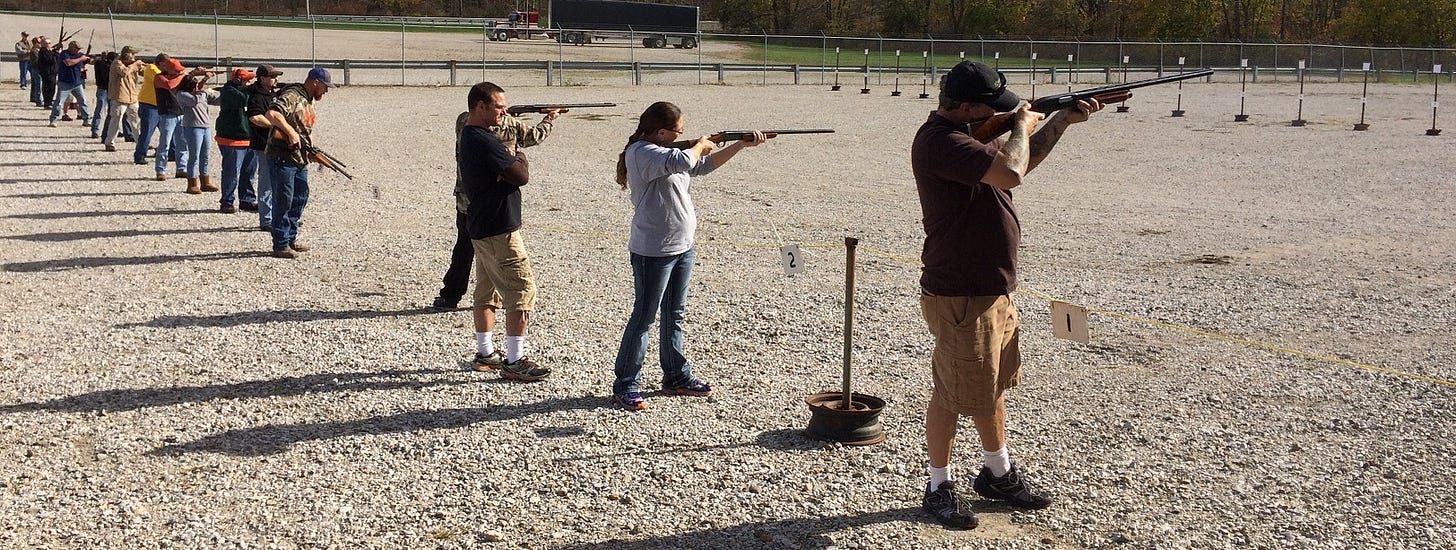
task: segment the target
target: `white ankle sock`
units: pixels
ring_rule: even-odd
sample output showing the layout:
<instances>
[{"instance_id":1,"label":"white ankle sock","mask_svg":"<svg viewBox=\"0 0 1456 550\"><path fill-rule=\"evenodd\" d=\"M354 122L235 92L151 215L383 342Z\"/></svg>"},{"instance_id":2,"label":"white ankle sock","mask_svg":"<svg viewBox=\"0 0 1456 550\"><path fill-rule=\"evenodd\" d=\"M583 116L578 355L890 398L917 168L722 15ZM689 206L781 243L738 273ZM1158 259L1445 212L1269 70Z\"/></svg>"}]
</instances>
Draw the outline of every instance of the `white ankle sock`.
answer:
<instances>
[{"instance_id":1,"label":"white ankle sock","mask_svg":"<svg viewBox=\"0 0 1456 550\"><path fill-rule=\"evenodd\" d=\"M492 333L486 332L476 332L475 335L476 336L477 352L483 355L489 355L495 351L495 347L493 343Z\"/></svg>"},{"instance_id":2,"label":"white ankle sock","mask_svg":"<svg viewBox=\"0 0 1456 550\"><path fill-rule=\"evenodd\" d=\"M525 354L525 336L506 336L507 362L513 363L521 359Z\"/></svg>"},{"instance_id":3,"label":"white ankle sock","mask_svg":"<svg viewBox=\"0 0 1456 550\"><path fill-rule=\"evenodd\" d=\"M939 488L940 484L952 480L952 475L949 466L937 468L932 465L928 467L930 477L929 486L931 492Z\"/></svg>"},{"instance_id":4,"label":"white ankle sock","mask_svg":"<svg viewBox=\"0 0 1456 550\"><path fill-rule=\"evenodd\" d=\"M1008 473L1011 467L1009 456L1009 447L1003 446L999 451L983 451L983 455L985 466L989 469L991 474L997 477L1003 477Z\"/></svg>"}]
</instances>

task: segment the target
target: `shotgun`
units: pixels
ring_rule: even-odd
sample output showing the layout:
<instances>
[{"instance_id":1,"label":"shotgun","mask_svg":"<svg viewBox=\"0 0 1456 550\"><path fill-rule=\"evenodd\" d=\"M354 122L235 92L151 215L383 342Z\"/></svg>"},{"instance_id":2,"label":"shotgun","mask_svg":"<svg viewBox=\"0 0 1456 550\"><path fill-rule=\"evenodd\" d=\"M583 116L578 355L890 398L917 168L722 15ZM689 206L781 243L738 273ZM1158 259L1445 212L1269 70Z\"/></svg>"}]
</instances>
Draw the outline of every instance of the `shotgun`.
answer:
<instances>
[{"instance_id":1,"label":"shotgun","mask_svg":"<svg viewBox=\"0 0 1456 550\"><path fill-rule=\"evenodd\" d=\"M551 103L549 104L538 104L516 105L508 107L507 112L512 116L517 116L530 113L542 113L551 110L559 110L564 113L573 108L598 108L613 107L618 106L614 103Z\"/></svg>"},{"instance_id":2,"label":"shotgun","mask_svg":"<svg viewBox=\"0 0 1456 550\"><path fill-rule=\"evenodd\" d=\"M1049 114L1062 109L1074 106L1078 101L1115 94L1138 88L1174 82L1189 79L1209 76L1214 73L1214 69L1203 69L1156 78L1136 81L1041 97L1031 101L1031 111Z\"/></svg>"},{"instance_id":3,"label":"shotgun","mask_svg":"<svg viewBox=\"0 0 1456 550\"><path fill-rule=\"evenodd\" d=\"M711 141L721 144L730 141L740 141L753 136L753 130L726 130L712 134L707 138ZM781 129L779 130L761 130L766 139L771 139L779 135L802 134L818 134L835 133L833 129ZM672 143L668 147L680 149L686 149L691 148L697 140L685 140Z\"/></svg>"}]
</instances>

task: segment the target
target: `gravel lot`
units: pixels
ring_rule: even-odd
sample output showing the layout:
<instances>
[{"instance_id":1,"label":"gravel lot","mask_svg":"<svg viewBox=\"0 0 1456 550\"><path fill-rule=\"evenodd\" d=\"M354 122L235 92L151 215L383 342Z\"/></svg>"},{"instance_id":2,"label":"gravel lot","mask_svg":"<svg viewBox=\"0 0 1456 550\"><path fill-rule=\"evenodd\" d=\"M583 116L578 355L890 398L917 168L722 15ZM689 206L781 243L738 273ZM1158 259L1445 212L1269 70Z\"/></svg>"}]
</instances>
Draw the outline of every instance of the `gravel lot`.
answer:
<instances>
[{"instance_id":1,"label":"gravel lot","mask_svg":"<svg viewBox=\"0 0 1456 550\"><path fill-rule=\"evenodd\" d=\"M1455 379L1456 227L1451 136L1429 137L1429 88L1394 85L1373 87L1369 132L1357 133L1359 86L1327 84L1305 91L1305 128L1290 128L1298 89L1286 83L1252 89L1248 124L1236 124L1238 85L1200 83L1185 90L1182 120L1167 117L1176 100L1171 86L1140 92L1127 115L1107 112L1072 130L1017 196L1025 235L1022 278L1026 377L1009 402L1012 456L1060 501L1034 514L985 505L977 531L944 531L919 513L930 342L916 304L920 213L908 171L908 141L932 104L887 94L829 93L816 86L625 86L511 87L513 102L616 101L620 108L569 114L548 142L530 151L535 177L525 193L526 237L541 287L530 352L557 372L549 381L524 386L462 369L472 343L467 312L427 313L453 239L451 125L466 88L345 87L323 100L317 142L350 164L355 181L317 170L302 236L316 248L297 261L273 259L251 213L216 214L217 194L184 195L181 180L157 182L125 152L105 153L76 125L45 128L45 116L7 82L0 101L0 464L0 547L783 548L1308 547L1449 548L1456 544ZM732 127L832 127L836 135L783 137L746 153L696 185L701 244L688 313L689 357L720 394L708 400L648 395L648 412L631 414L605 408L616 345L631 302L625 231L630 206L611 179L613 163L640 110L656 99L683 105L690 134ZM838 387L844 235L862 239L855 342L856 390L887 399L885 444L857 449L805 439L805 393ZM1090 346L1053 339L1041 294L1096 308ZM809 271L786 278L774 250L783 241L807 247ZM966 479L980 465L968 422L956 469Z\"/></svg>"}]
</instances>

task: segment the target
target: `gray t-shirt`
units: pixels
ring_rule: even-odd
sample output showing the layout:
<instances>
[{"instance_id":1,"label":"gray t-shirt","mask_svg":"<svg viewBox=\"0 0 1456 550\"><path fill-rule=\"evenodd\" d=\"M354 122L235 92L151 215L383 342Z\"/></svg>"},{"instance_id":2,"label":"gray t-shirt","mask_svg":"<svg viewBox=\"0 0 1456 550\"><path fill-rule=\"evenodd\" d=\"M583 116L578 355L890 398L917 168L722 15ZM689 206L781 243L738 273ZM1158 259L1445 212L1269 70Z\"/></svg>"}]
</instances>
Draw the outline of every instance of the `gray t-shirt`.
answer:
<instances>
[{"instance_id":1,"label":"gray t-shirt","mask_svg":"<svg viewBox=\"0 0 1456 550\"><path fill-rule=\"evenodd\" d=\"M176 92L177 100L183 111L182 128L211 128L211 121L208 104L217 104L219 100L219 93L208 91L198 93L184 92Z\"/></svg>"},{"instance_id":2,"label":"gray t-shirt","mask_svg":"<svg viewBox=\"0 0 1456 550\"><path fill-rule=\"evenodd\" d=\"M706 175L714 170L711 154L700 159L691 151L664 147L642 140L634 143L626 149L625 156L629 191L634 210L628 246L632 253L653 257L669 256L684 253L693 247L696 228L696 215L689 191L692 176Z\"/></svg>"}]
</instances>

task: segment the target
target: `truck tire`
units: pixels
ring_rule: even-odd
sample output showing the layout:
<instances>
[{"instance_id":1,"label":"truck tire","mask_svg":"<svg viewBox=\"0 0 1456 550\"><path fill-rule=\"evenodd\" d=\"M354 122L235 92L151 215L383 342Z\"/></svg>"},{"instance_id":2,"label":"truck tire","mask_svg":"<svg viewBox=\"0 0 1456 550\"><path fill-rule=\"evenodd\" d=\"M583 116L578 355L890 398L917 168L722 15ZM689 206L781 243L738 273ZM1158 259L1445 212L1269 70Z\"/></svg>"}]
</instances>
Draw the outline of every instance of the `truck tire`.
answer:
<instances>
[{"instance_id":1,"label":"truck tire","mask_svg":"<svg viewBox=\"0 0 1456 550\"><path fill-rule=\"evenodd\" d=\"M494 35L494 39L497 41L506 41L511 38L511 34L507 31L503 30L497 30Z\"/></svg>"},{"instance_id":2,"label":"truck tire","mask_svg":"<svg viewBox=\"0 0 1456 550\"><path fill-rule=\"evenodd\" d=\"M659 36L650 38L651 44L647 47L654 48L664 48L666 45L666 41L664 37Z\"/></svg>"},{"instance_id":3,"label":"truck tire","mask_svg":"<svg viewBox=\"0 0 1456 550\"><path fill-rule=\"evenodd\" d=\"M698 45L697 39L694 37L684 37L681 42L681 48L690 49L697 47Z\"/></svg>"},{"instance_id":4,"label":"truck tire","mask_svg":"<svg viewBox=\"0 0 1456 550\"><path fill-rule=\"evenodd\" d=\"M585 33L581 32L577 32L572 34L572 41L574 44L579 46L584 45L590 40L590 36Z\"/></svg>"}]
</instances>

